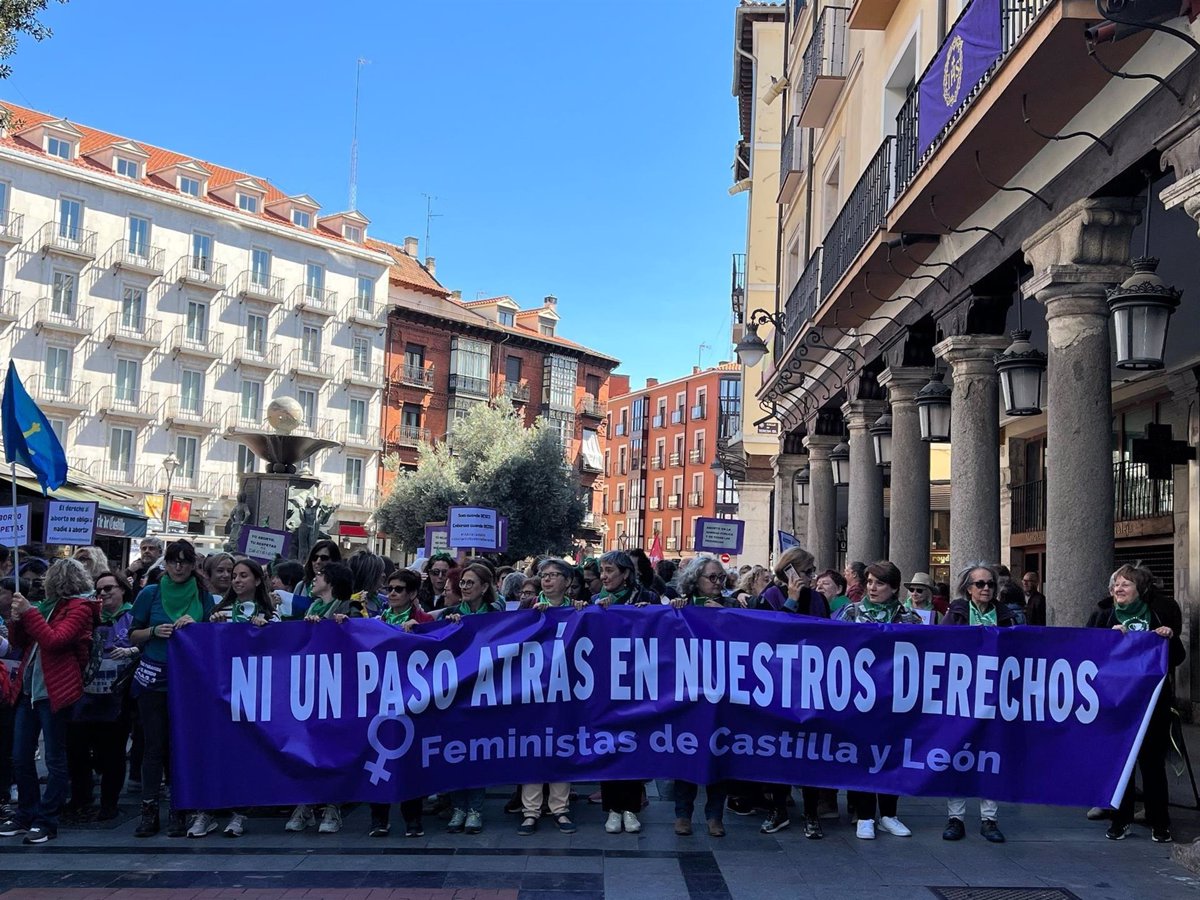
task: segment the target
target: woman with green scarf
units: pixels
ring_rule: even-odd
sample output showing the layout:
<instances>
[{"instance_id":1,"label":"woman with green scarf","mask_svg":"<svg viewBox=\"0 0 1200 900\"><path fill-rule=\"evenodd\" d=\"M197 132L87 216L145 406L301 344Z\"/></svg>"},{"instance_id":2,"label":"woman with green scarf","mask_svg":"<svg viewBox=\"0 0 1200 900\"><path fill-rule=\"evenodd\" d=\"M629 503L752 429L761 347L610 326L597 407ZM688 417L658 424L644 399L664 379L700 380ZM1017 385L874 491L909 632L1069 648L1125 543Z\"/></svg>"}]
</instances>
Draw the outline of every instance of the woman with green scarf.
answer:
<instances>
[{"instance_id":1,"label":"woman with green scarf","mask_svg":"<svg viewBox=\"0 0 1200 900\"><path fill-rule=\"evenodd\" d=\"M141 658L134 673L131 691L136 700L144 735L144 751L142 769L142 815L134 834L138 837L150 837L160 830L159 801L169 729L168 698L167 644L176 630L208 619L214 607L212 596L203 577L197 569L197 556L193 545L185 540L178 540L168 545L163 557L165 573L157 583L142 589L133 605L131 643L141 649ZM166 833L168 837L184 837L187 831L186 816L171 805Z\"/></svg>"},{"instance_id":2,"label":"woman with green scarf","mask_svg":"<svg viewBox=\"0 0 1200 900\"><path fill-rule=\"evenodd\" d=\"M959 575L956 594L940 624L944 625L1010 627L1018 624L1009 607L998 600L998 577L995 569L985 563L977 563L964 569ZM941 837L948 841L960 841L965 835L966 799L952 797L948 802L949 819ZM1003 843L1006 839L997 824L998 805L995 801L981 798L979 802L981 814L981 835L990 843Z\"/></svg>"},{"instance_id":3,"label":"woman with green scarf","mask_svg":"<svg viewBox=\"0 0 1200 900\"><path fill-rule=\"evenodd\" d=\"M903 605L900 598L901 573L894 563L883 559L865 568L865 591L861 600L845 605L836 617L844 621L881 625L894 624L922 624L921 616ZM857 813L856 838L872 841L876 836L876 811L880 812L879 827L887 833L899 837L911 837L911 832L897 816L898 796L866 792L848 791L849 808Z\"/></svg>"},{"instance_id":4,"label":"woman with green scarf","mask_svg":"<svg viewBox=\"0 0 1200 900\"><path fill-rule=\"evenodd\" d=\"M1177 602L1160 591L1150 570L1140 566L1123 565L1110 576L1110 598L1101 602L1088 621L1089 626L1111 629L1123 636L1135 632L1152 633L1168 642L1168 666L1165 681L1149 720L1137 759L1140 774L1147 824L1154 842L1164 843L1173 841L1168 810L1168 783L1166 771L1166 759L1171 740L1172 709L1174 704L1173 671L1187 657L1181 638L1182 612ZM1133 820L1134 794L1132 776L1105 836L1111 840L1121 840L1128 836Z\"/></svg>"},{"instance_id":5,"label":"woman with green scarf","mask_svg":"<svg viewBox=\"0 0 1200 900\"><path fill-rule=\"evenodd\" d=\"M100 603L100 623L94 630L93 639L102 641L103 659L102 667L74 708L67 732L67 754L71 785L71 800L65 811L80 820L91 819L94 799L94 772L100 774L100 807L95 817L99 822L114 819L118 814L118 800L124 783L126 747L131 727L131 713L127 679L140 652L130 642L133 589L121 574L104 571L95 579L95 595Z\"/></svg>"}]
</instances>

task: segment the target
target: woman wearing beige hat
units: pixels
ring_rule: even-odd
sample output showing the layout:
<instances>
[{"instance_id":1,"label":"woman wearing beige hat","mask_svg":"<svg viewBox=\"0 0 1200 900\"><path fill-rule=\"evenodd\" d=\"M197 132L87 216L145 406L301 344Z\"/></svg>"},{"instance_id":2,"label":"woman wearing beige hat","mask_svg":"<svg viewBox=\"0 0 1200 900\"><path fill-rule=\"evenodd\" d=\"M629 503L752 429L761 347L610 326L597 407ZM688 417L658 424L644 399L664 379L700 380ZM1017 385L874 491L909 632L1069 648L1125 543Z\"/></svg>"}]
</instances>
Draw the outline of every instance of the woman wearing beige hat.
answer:
<instances>
[{"instance_id":1,"label":"woman wearing beige hat","mask_svg":"<svg viewBox=\"0 0 1200 900\"><path fill-rule=\"evenodd\" d=\"M905 606L920 615L924 624L936 624L938 617L933 603L934 581L928 573L920 572L913 575L911 579L903 583L907 593Z\"/></svg>"}]
</instances>

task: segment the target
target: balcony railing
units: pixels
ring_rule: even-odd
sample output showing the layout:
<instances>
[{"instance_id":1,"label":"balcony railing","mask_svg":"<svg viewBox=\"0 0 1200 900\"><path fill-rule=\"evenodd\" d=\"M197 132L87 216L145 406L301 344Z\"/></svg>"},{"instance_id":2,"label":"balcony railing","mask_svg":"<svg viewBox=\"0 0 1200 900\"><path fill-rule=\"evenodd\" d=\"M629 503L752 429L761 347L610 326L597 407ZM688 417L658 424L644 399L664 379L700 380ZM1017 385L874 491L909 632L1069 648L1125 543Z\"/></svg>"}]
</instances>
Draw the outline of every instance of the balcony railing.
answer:
<instances>
[{"instance_id":1,"label":"balcony railing","mask_svg":"<svg viewBox=\"0 0 1200 900\"><path fill-rule=\"evenodd\" d=\"M42 374L36 374L26 383L30 393L42 406L55 409L79 412L90 408L89 386L86 382Z\"/></svg>"},{"instance_id":2,"label":"balcony railing","mask_svg":"<svg viewBox=\"0 0 1200 900\"><path fill-rule=\"evenodd\" d=\"M336 379L343 384L349 384L377 389L383 387L384 383L383 372L383 366L379 364L373 365L364 365L352 359L345 362L340 369Z\"/></svg>"},{"instance_id":3,"label":"balcony railing","mask_svg":"<svg viewBox=\"0 0 1200 900\"><path fill-rule=\"evenodd\" d=\"M158 247L153 247L142 241L130 241L123 238L112 247L112 265L116 268L125 269L146 274L161 275L164 271L165 249Z\"/></svg>"},{"instance_id":4,"label":"balcony railing","mask_svg":"<svg viewBox=\"0 0 1200 900\"><path fill-rule=\"evenodd\" d=\"M683 423L685 414L683 407L672 410L671 417L671 425L677 425Z\"/></svg>"},{"instance_id":5,"label":"balcony railing","mask_svg":"<svg viewBox=\"0 0 1200 900\"><path fill-rule=\"evenodd\" d=\"M379 490L362 488L357 491L343 487L331 489L331 500L343 508L363 510L372 510L378 507L380 500Z\"/></svg>"},{"instance_id":6,"label":"balcony railing","mask_svg":"<svg viewBox=\"0 0 1200 900\"><path fill-rule=\"evenodd\" d=\"M651 469L660 470L665 467L665 457L662 455L655 455L650 458Z\"/></svg>"},{"instance_id":7,"label":"balcony railing","mask_svg":"<svg viewBox=\"0 0 1200 900\"><path fill-rule=\"evenodd\" d=\"M295 375L305 376L327 380L333 378L333 361L331 357L318 351L307 351L302 348L297 348L290 353L285 364L285 370Z\"/></svg>"},{"instance_id":8,"label":"balcony railing","mask_svg":"<svg viewBox=\"0 0 1200 900\"><path fill-rule=\"evenodd\" d=\"M649 506L650 510L658 510L662 509L662 498L658 496L653 496L649 498Z\"/></svg>"},{"instance_id":9,"label":"balcony railing","mask_svg":"<svg viewBox=\"0 0 1200 900\"><path fill-rule=\"evenodd\" d=\"M350 298L343 307L341 313L342 320L355 324L379 328L386 327L386 307L375 302L373 297L362 297L357 295Z\"/></svg>"},{"instance_id":10,"label":"balcony railing","mask_svg":"<svg viewBox=\"0 0 1200 900\"><path fill-rule=\"evenodd\" d=\"M112 464L109 459L88 461L83 471L91 478L105 484L133 487L152 491L159 490L164 477L161 466L146 464L121 466Z\"/></svg>"},{"instance_id":11,"label":"balcony railing","mask_svg":"<svg viewBox=\"0 0 1200 900\"><path fill-rule=\"evenodd\" d=\"M732 256L731 303L735 323L739 323L743 321L745 313L746 285L746 253L734 253Z\"/></svg>"},{"instance_id":12,"label":"balcony railing","mask_svg":"<svg viewBox=\"0 0 1200 900\"><path fill-rule=\"evenodd\" d=\"M281 360L281 346L275 342L251 341L239 336L230 347L229 360L233 366L240 368L275 371L279 368Z\"/></svg>"},{"instance_id":13,"label":"balcony railing","mask_svg":"<svg viewBox=\"0 0 1200 900\"><path fill-rule=\"evenodd\" d=\"M689 506L694 508L703 506L703 492L690 492L688 495L688 502Z\"/></svg>"},{"instance_id":14,"label":"balcony railing","mask_svg":"<svg viewBox=\"0 0 1200 900\"><path fill-rule=\"evenodd\" d=\"M807 160L805 150L805 128L800 124L799 116L792 116L781 147L779 186L778 201L786 203L792 202L806 169Z\"/></svg>"},{"instance_id":15,"label":"balcony railing","mask_svg":"<svg viewBox=\"0 0 1200 900\"><path fill-rule=\"evenodd\" d=\"M34 314L34 325L36 331L48 330L73 335L77 337L92 333L92 308L77 301L65 305L60 301L56 302L53 297L44 297L38 301Z\"/></svg>"},{"instance_id":16,"label":"balcony railing","mask_svg":"<svg viewBox=\"0 0 1200 900\"><path fill-rule=\"evenodd\" d=\"M146 423L157 417L158 407L158 395L145 390L125 388L120 389L112 385L104 385L96 392L92 400L92 406L102 418L107 417Z\"/></svg>"},{"instance_id":17,"label":"balcony railing","mask_svg":"<svg viewBox=\"0 0 1200 900\"><path fill-rule=\"evenodd\" d=\"M617 422L614 428L614 432L615 436L626 436L627 426L625 422Z\"/></svg>"},{"instance_id":18,"label":"balcony railing","mask_svg":"<svg viewBox=\"0 0 1200 900\"><path fill-rule=\"evenodd\" d=\"M681 493L672 493L667 496L667 507L670 509L676 509L681 508L682 504L683 496Z\"/></svg>"},{"instance_id":19,"label":"balcony railing","mask_svg":"<svg viewBox=\"0 0 1200 900\"><path fill-rule=\"evenodd\" d=\"M328 419L315 419L308 421L302 421L292 433L297 435L306 436L330 440L334 440L336 430L332 421Z\"/></svg>"},{"instance_id":20,"label":"balcony railing","mask_svg":"<svg viewBox=\"0 0 1200 900\"><path fill-rule=\"evenodd\" d=\"M701 403L691 407L691 420L704 420L706 417L706 404Z\"/></svg>"},{"instance_id":21,"label":"balcony railing","mask_svg":"<svg viewBox=\"0 0 1200 900\"><path fill-rule=\"evenodd\" d=\"M516 403L527 403L530 398L530 388L529 384L525 382L503 380L499 385L499 395L506 397Z\"/></svg>"},{"instance_id":22,"label":"balcony railing","mask_svg":"<svg viewBox=\"0 0 1200 900\"><path fill-rule=\"evenodd\" d=\"M680 540L679 536L673 535L669 535L664 538L664 548L668 551L675 551L679 550Z\"/></svg>"},{"instance_id":23,"label":"balcony railing","mask_svg":"<svg viewBox=\"0 0 1200 900\"><path fill-rule=\"evenodd\" d=\"M0 241L11 243L17 243L21 240L23 229L23 215L10 212L0 213Z\"/></svg>"},{"instance_id":24,"label":"balcony railing","mask_svg":"<svg viewBox=\"0 0 1200 900\"><path fill-rule=\"evenodd\" d=\"M234 295L273 304L280 304L284 301L285 283L281 277L274 277L249 270L240 273L235 280L233 291Z\"/></svg>"},{"instance_id":25,"label":"balcony railing","mask_svg":"<svg viewBox=\"0 0 1200 900\"><path fill-rule=\"evenodd\" d=\"M1150 479L1148 472L1148 464L1127 461L1114 462L1115 521L1133 521L1171 515L1173 511L1173 479Z\"/></svg>"},{"instance_id":26,"label":"balcony railing","mask_svg":"<svg viewBox=\"0 0 1200 900\"><path fill-rule=\"evenodd\" d=\"M417 425L397 424L392 428L388 438L388 443L404 446L416 446L420 443L430 443L430 430Z\"/></svg>"},{"instance_id":27,"label":"balcony railing","mask_svg":"<svg viewBox=\"0 0 1200 900\"><path fill-rule=\"evenodd\" d=\"M584 394L577 407L579 414L585 416L596 419L601 419L607 414L607 404L601 402L596 398L589 394Z\"/></svg>"},{"instance_id":28,"label":"balcony railing","mask_svg":"<svg viewBox=\"0 0 1200 900\"><path fill-rule=\"evenodd\" d=\"M1013 485L1010 490L1012 514L1012 532L1019 533L1041 531L1045 529L1046 517L1046 504L1045 483L1042 479L1021 484Z\"/></svg>"},{"instance_id":29,"label":"balcony railing","mask_svg":"<svg viewBox=\"0 0 1200 900\"><path fill-rule=\"evenodd\" d=\"M788 344L801 334L804 323L814 318L819 304L822 248L818 247L813 253L800 277L790 293L785 304L785 340Z\"/></svg>"},{"instance_id":30,"label":"balcony railing","mask_svg":"<svg viewBox=\"0 0 1200 900\"><path fill-rule=\"evenodd\" d=\"M176 396L171 396L158 412L167 427L182 430L210 431L218 429L221 423L221 405L218 401L185 402L183 398Z\"/></svg>"},{"instance_id":31,"label":"balcony railing","mask_svg":"<svg viewBox=\"0 0 1200 900\"><path fill-rule=\"evenodd\" d=\"M672 452L669 456L669 465L672 467L680 467L682 464L681 454L678 452Z\"/></svg>"},{"instance_id":32,"label":"balcony railing","mask_svg":"<svg viewBox=\"0 0 1200 900\"><path fill-rule=\"evenodd\" d=\"M227 269L225 263L218 263L210 257L188 253L178 259L170 274L169 280L215 291L224 289L227 283L226 277Z\"/></svg>"},{"instance_id":33,"label":"balcony railing","mask_svg":"<svg viewBox=\"0 0 1200 900\"><path fill-rule=\"evenodd\" d=\"M300 284L292 292L289 305L298 312L305 312L325 316L332 316L336 313L337 292L312 285Z\"/></svg>"},{"instance_id":34,"label":"balcony railing","mask_svg":"<svg viewBox=\"0 0 1200 900\"><path fill-rule=\"evenodd\" d=\"M336 440L345 445L363 448L378 448L380 444L380 429L361 423L355 425L349 422L343 422L338 426Z\"/></svg>"},{"instance_id":35,"label":"balcony railing","mask_svg":"<svg viewBox=\"0 0 1200 900\"><path fill-rule=\"evenodd\" d=\"M801 110L799 120L801 125L808 128L823 128L827 122L845 80L847 56L848 8L828 6L824 8L815 25L812 36L803 56L803 72L800 88Z\"/></svg>"},{"instance_id":36,"label":"balcony railing","mask_svg":"<svg viewBox=\"0 0 1200 900\"><path fill-rule=\"evenodd\" d=\"M652 422L652 427L657 429L665 427L665 415L660 414L654 416Z\"/></svg>"},{"instance_id":37,"label":"balcony railing","mask_svg":"<svg viewBox=\"0 0 1200 900\"><path fill-rule=\"evenodd\" d=\"M401 363L394 368L390 380L425 389L432 389L433 385L434 369L432 365L420 365Z\"/></svg>"},{"instance_id":38,"label":"balcony railing","mask_svg":"<svg viewBox=\"0 0 1200 900\"><path fill-rule=\"evenodd\" d=\"M690 535L686 537L686 548L689 550L695 550L695 535Z\"/></svg>"},{"instance_id":39,"label":"balcony railing","mask_svg":"<svg viewBox=\"0 0 1200 900\"><path fill-rule=\"evenodd\" d=\"M246 409L240 406L235 406L227 411L225 419L225 426L228 431L235 432L265 433L272 430L265 420L265 413L263 409Z\"/></svg>"},{"instance_id":40,"label":"balcony railing","mask_svg":"<svg viewBox=\"0 0 1200 900\"><path fill-rule=\"evenodd\" d=\"M931 75L933 65L940 58L941 46L932 56L928 67L916 82L897 117L897 144L895 170L895 190L897 198L903 193L921 167L937 150L948 134L990 81L993 74L1022 39L1043 12L1055 0L1010 0L1000 5L1001 25L1001 52L995 63L983 75L975 85L964 91L959 107L925 149L921 151L918 141L918 127L920 83L928 77L942 78L940 73ZM960 19L972 8L968 2L960 15ZM952 25L947 38L954 33Z\"/></svg>"},{"instance_id":41,"label":"balcony railing","mask_svg":"<svg viewBox=\"0 0 1200 900\"><path fill-rule=\"evenodd\" d=\"M612 502L612 512L616 514L620 514L624 513L625 509L625 503L619 499Z\"/></svg>"},{"instance_id":42,"label":"balcony railing","mask_svg":"<svg viewBox=\"0 0 1200 900\"><path fill-rule=\"evenodd\" d=\"M50 251L84 259L94 259L96 255L97 233L66 222L50 221L42 226L39 243L43 252Z\"/></svg>"},{"instance_id":43,"label":"balcony railing","mask_svg":"<svg viewBox=\"0 0 1200 900\"><path fill-rule=\"evenodd\" d=\"M699 464L704 462L704 458L705 452L703 447L694 449L689 452L689 462L695 464Z\"/></svg>"},{"instance_id":44,"label":"balcony railing","mask_svg":"<svg viewBox=\"0 0 1200 900\"><path fill-rule=\"evenodd\" d=\"M449 392L454 393L463 393L485 398L489 396L488 379L454 373L450 373L449 378Z\"/></svg>"},{"instance_id":45,"label":"balcony railing","mask_svg":"<svg viewBox=\"0 0 1200 900\"><path fill-rule=\"evenodd\" d=\"M146 349L157 347L160 341L161 325L159 321L149 319L143 316L132 316L119 311L110 314L102 325L100 333L101 337L110 344L120 344L139 347Z\"/></svg>"},{"instance_id":46,"label":"balcony railing","mask_svg":"<svg viewBox=\"0 0 1200 900\"><path fill-rule=\"evenodd\" d=\"M21 309L21 295L19 291L7 289L0 289L0 323L9 323L17 321L20 317Z\"/></svg>"},{"instance_id":47,"label":"balcony railing","mask_svg":"<svg viewBox=\"0 0 1200 900\"><path fill-rule=\"evenodd\" d=\"M216 360L222 356L223 335L206 328L201 329L181 324L172 329L168 337L167 345L173 356L183 355L206 360Z\"/></svg>"},{"instance_id":48,"label":"balcony railing","mask_svg":"<svg viewBox=\"0 0 1200 900\"><path fill-rule=\"evenodd\" d=\"M892 154L896 138L888 136L884 140L835 219L824 240L821 262L821 299L826 298L871 238L884 224L887 212L893 202L892 183Z\"/></svg>"}]
</instances>

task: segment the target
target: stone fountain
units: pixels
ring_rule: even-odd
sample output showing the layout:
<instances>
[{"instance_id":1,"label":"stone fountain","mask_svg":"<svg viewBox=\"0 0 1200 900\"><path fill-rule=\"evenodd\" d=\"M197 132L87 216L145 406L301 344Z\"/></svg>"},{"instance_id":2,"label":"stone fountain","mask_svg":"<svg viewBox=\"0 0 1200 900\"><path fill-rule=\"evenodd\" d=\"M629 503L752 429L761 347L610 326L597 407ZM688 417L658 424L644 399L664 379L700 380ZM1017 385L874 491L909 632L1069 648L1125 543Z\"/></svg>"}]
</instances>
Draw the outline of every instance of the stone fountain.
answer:
<instances>
[{"instance_id":1,"label":"stone fountain","mask_svg":"<svg viewBox=\"0 0 1200 900\"><path fill-rule=\"evenodd\" d=\"M240 473L237 503L228 521L229 545L235 546L242 527L247 525L296 532L289 525L290 501L296 493L311 492L321 483L309 470L298 472L298 466L319 451L342 446L336 441L292 434L303 422L303 410L295 398L283 397L272 400L267 409L267 421L274 433L228 434L225 438L247 446L267 463L267 472ZM304 540L293 540L290 555L296 557Z\"/></svg>"}]
</instances>

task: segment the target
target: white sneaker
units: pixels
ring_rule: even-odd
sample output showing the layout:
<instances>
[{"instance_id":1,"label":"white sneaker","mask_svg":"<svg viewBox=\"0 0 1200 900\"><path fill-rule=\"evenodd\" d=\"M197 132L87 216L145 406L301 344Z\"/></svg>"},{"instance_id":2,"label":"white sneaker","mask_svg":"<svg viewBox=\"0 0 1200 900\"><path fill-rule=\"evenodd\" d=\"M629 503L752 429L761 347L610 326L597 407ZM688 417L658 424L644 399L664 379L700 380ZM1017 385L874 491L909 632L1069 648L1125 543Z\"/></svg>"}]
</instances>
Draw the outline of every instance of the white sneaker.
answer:
<instances>
[{"instance_id":1,"label":"white sneaker","mask_svg":"<svg viewBox=\"0 0 1200 900\"><path fill-rule=\"evenodd\" d=\"M879 825L882 830L892 835L900 837L908 837L912 835L911 830L897 817L882 816L879 821Z\"/></svg>"},{"instance_id":2,"label":"white sneaker","mask_svg":"<svg viewBox=\"0 0 1200 900\"><path fill-rule=\"evenodd\" d=\"M606 833L615 834L621 833L622 829L622 816L620 812L613 811L608 814L608 817L605 826Z\"/></svg>"},{"instance_id":3,"label":"white sneaker","mask_svg":"<svg viewBox=\"0 0 1200 900\"><path fill-rule=\"evenodd\" d=\"M319 827L319 833L326 834L338 833L342 827L342 818L339 807L335 804L330 804L325 807L325 811Z\"/></svg>"},{"instance_id":4,"label":"white sneaker","mask_svg":"<svg viewBox=\"0 0 1200 900\"><path fill-rule=\"evenodd\" d=\"M196 814L186 834L190 838L203 838L216 829L219 825L215 818L206 812L202 811Z\"/></svg>"},{"instance_id":5,"label":"white sneaker","mask_svg":"<svg viewBox=\"0 0 1200 900\"><path fill-rule=\"evenodd\" d=\"M640 821L633 812L627 811L622 814L624 830L627 833L639 833L642 827Z\"/></svg>"},{"instance_id":6,"label":"white sneaker","mask_svg":"<svg viewBox=\"0 0 1200 900\"><path fill-rule=\"evenodd\" d=\"M315 825L316 821L312 809L309 805L299 805L295 809L285 826L285 830L291 832L302 832L307 828Z\"/></svg>"},{"instance_id":7,"label":"white sneaker","mask_svg":"<svg viewBox=\"0 0 1200 900\"><path fill-rule=\"evenodd\" d=\"M229 823L224 830L225 837L241 837L244 833L244 825L246 817L243 814L233 814Z\"/></svg>"},{"instance_id":8,"label":"white sneaker","mask_svg":"<svg viewBox=\"0 0 1200 900\"><path fill-rule=\"evenodd\" d=\"M867 819L867 820L860 819L857 823L856 828L856 835L858 839L869 840L874 840L876 836L875 831L875 824L874 820Z\"/></svg>"}]
</instances>

